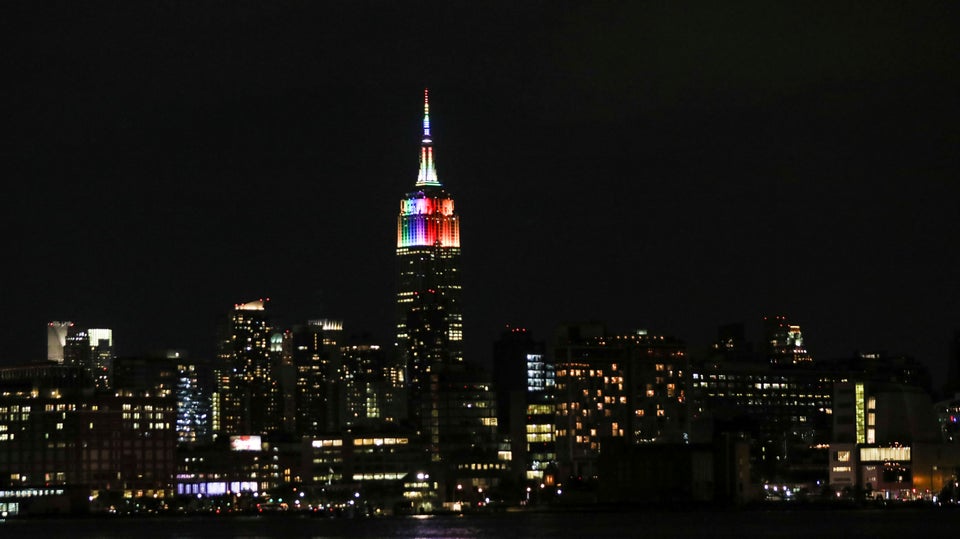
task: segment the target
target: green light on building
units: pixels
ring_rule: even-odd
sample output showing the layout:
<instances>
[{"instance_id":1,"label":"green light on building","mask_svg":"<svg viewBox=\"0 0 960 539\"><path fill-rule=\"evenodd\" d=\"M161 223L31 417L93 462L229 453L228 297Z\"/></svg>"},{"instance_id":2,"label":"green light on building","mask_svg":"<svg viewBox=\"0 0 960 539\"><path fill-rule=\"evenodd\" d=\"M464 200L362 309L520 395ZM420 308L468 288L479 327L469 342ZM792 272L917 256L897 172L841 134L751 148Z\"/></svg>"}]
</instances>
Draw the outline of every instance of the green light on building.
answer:
<instances>
[{"instance_id":1,"label":"green light on building","mask_svg":"<svg viewBox=\"0 0 960 539\"><path fill-rule=\"evenodd\" d=\"M865 423L865 409L864 384L858 382L855 387L856 424L856 439L858 444L862 444L866 443Z\"/></svg>"}]
</instances>

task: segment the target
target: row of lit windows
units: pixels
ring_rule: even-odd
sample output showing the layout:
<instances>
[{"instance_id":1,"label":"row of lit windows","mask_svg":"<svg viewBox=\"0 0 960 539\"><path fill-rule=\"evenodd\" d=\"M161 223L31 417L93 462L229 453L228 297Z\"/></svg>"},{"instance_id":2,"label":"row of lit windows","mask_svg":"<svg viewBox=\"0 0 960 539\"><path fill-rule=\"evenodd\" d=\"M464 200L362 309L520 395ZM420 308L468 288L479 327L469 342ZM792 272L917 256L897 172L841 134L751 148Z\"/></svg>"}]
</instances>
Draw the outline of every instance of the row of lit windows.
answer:
<instances>
[{"instance_id":1,"label":"row of lit windows","mask_svg":"<svg viewBox=\"0 0 960 539\"><path fill-rule=\"evenodd\" d=\"M401 480L408 474L404 472L399 472L391 473L375 473L353 474L352 478L355 481L368 481L372 480L377 481L388 480Z\"/></svg>"},{"instance_id":2,"label":"row of lit windows","mask_svg":"<svg viewBox=\"0 0 960 539\"><path fill-rule=\"evenodd\" d=\"M122 411L133 411L154 412L154 406L149 404L143 405L137 405L134 407L131 403L126 403L122 405ZM160 410L171 411L173 407L167 408L158 406L157 409ZM96 410L96 408L93 409Z\"/></svg>"},{"instance_id":3,"label":"row of lit windows","mask_svg":"<svg viewBox=\"0 0 960 539\"><path fill-rule=\"evenodd\" d=\"M511 466L507 463L471 463L469 464L459 464L457 469L464 470L507 470Z\"/></svg>"},{"instance_id":4,"label":"row of lit windows","mask_svg":"<svg viewBox=\"0 0 960 539\"><path fill-rule=\"evenodd\" d=\"M752 391L718 391L713 388L701 388L706 390L704 394L709 397L732 398L757 398L759 404L760 399L765 399L771 402L779 402L785 399L800 399L800 403L806 406L823 405L831 401L829 395L819 395L801 394L803 395L777 393L773 394L765 393L756 393ZM696 387L693 389L702 389Z\"/></svg>"},{"instance_id":5,"label":"row of lit windows","mask_svg":"<svg viewBox=\"0 0 960 539\"><path fill-rule=\"evenodd\" d=\"M770 383L746 383L732 381L726 382L696 381L691 384L695 387L724 389L723 388L735 389L740 391L759 390L775 390L795 392L802 391L801 395L810 395L833 396L826 388L819 387L815 388L810 387L804 384Z\"/></svg>"},{"instance_id":6,"label":"row of lit windows","mask_svg":"<svg viewBox=\"0 0 960 539\"><path fill-rule=\"evenodd\" d=\"M122 415L122 419L135 419L140 420L142 415L144 419L155 419L160 420L165 418L165 412L147 413L142 414L139 412L124 412ZM92 422L91 427L92 429Z\"/></svg>"},{"instance_id":7,"label":"row of lit windows","mask_svg":"<svg viewBox=\"0 0 960 539\"><path fill-rule=\"evenodd\" d=\"M61 411L76 411L76 404L46 404L44 408L44 412Z\"/></svg>"},{"instance_id":8,"label":"row of lit windows","mask_svg":"<svg viewBox=\"0 0 960 539\"><path fill-rule=\"evenodd\" d=\"M171 424L168 422L146 422L142 423L137 421L131 422L128 421L123 424L124 428L130 428L134 430L167 430L171 429ZM91 423L89 428L93 429L93 423ZM58 429L62 428L61 424L58 424Z\"/></svg>"},{"instance_id":9,"label":"row of lit windows","mask_svg":"<svg viewBox=\"0 0 960 539\"><path fill-rule=\"evenodd\" d=\"M527 415L546 415L554 413L555 406L550 404L531 404L527 406Z\"/></svg>"},{"instance_id":10,"label":"row of lit windows","mask_svg":"<svg viewBox=\"0 0 960 539\"><path fill-rule=\"evenodd\" d=\"M878 462L901 461L911 461L911 447L899 446L897 447L872 447L874 448L864 447L860 448L860 462Z\"/></svg>"},{"instance_id":11,"label":"row of lit windows","mask_svg":"<svg viewBox=\"0 0 960 539\"><path fill-rule=\"evenodd\" d=\"M25 498L37 496L43 496L62 495L65 491L62 489L41 489L29 488L26 489L0 490L0 499L7 498ZM18 473L16 480L20 480Z\"/></svg>"}]
</instances>

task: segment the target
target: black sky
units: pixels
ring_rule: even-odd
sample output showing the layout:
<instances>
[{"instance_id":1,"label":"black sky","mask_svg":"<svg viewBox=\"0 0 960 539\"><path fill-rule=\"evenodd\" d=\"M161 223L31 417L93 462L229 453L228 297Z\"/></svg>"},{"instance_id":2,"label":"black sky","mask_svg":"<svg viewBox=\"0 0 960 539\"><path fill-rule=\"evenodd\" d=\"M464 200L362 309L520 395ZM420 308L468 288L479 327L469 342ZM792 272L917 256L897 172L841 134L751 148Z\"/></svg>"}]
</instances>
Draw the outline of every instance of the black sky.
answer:
<instances>
[{"instance_id":1,"label":"black sky","mask_svg":"<svg viewBox=\"0 0 960 539\"><path fill-rule=\"evenodd\" d=\"M234 303L267 296L283 324L321 316L344 318L349 332L365 330L389 343L393 316L395 226L399 199L416 181L422 87L430 86L439 178L455 195L462 222L468 354L486 362L491 342L505 322L525 324L545 339L561 321L597 319L620 331L642 326L706 346L720 323L743 320L753 329L763 314L784 313L803 327L810 350L818 357L846 356L857 349L913 354L943 376L952 332L960 326L958 167L958 7L956 3L849 4L617 2L171 2L5 3L0 9L3 37L3 237L3 363L44 358L46 321L68 318L88 327L113 327L120 354L180 346L203 356L213 351L216 325Z\"/></svg>"}]
</instances>

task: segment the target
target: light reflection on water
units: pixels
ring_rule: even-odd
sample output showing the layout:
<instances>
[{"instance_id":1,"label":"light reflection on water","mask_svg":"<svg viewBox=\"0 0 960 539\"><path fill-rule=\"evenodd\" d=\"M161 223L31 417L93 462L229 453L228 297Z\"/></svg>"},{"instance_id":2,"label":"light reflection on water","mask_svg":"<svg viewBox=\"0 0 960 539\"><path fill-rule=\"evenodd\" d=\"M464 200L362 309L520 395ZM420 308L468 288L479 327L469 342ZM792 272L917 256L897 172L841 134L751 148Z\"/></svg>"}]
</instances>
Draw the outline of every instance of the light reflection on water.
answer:
<instances>
[{"instance_id":1,"label":"light reflection on water","mask_svg":"<svg viewBox=\"0 0 960 539\"><path fill-rule=\"evenodd\" d=\"M800 538L842 536L849 534L874 537L912 537L922 528L926 537L953 536L960 514L954 511L896 509L847 511L836 510L766 511L672 511L512 513L487 515L409 517L389 517L369 519L315 519L292 516L246 517L143 518L26 520L8 520L0 523L0 537L27 537L33 539L55 539L61 537L81 539L210 539L214 538L277 539L307 538L320 539L374 538L429 539L603 538L644 537L769 537Z\"/></svg>"}]
</instances>

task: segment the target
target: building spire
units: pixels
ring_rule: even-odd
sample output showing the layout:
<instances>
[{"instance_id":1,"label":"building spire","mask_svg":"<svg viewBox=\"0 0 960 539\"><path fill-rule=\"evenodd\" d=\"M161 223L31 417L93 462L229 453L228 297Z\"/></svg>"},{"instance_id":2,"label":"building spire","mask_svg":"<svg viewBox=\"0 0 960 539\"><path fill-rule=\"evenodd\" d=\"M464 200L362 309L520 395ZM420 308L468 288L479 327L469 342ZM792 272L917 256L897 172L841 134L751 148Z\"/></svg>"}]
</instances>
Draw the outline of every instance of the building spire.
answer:
<instances>
[{"instance_id":1,"label":"building spire","mask_svg":"<svg viewBox=\"0 0 960 539\"><path fill-rule=\"evenodd\" d=\"M431 136L430 132L429 109L429 100L428 89L425 88L424 93L424 108L423 131L424 131L423 140L424 143L431 142L430 138Z\"/></svg>"},{"instance_id":2,"label":"building spire","mask_svg":"<svg viewBox=\"0 0 960 539\"><path fill-rule=\"evenodd\" d=\"M421 143L421 151L419 172L416 187L431 186L440 186L434 163L433 154L432 137L430 127L428 89L424 89L424 96L423 136Z\"/></svg>"}]
</instances>

